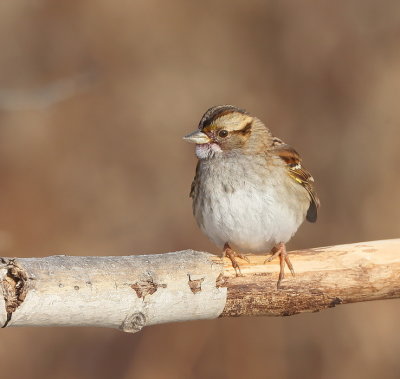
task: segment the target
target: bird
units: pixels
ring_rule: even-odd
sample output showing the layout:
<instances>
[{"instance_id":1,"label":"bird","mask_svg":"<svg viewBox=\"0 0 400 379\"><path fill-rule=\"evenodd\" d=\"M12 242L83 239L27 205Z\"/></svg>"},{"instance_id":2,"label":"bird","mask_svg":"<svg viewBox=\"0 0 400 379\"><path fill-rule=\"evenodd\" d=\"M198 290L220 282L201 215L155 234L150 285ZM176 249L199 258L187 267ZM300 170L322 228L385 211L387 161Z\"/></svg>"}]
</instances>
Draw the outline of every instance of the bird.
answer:
<instances>
[{"instance_id":1,"label":"bird","mask_svg":"<svg viewBox=\"0 0 400 379\"><path fill-rule=\"evenodd\" d=\"M195 176L190 189L193 213L198 226L215 245L222 249L222 257L230 258L237 277L242 275L237 257L249 261L248 256L241 252L257 254L270 254L264 263L272 261L277 256L280 260L280 269L277 285L278 290L285 275L285 263L294 277L294 270L286 249L286 244L294 235L304 220L314 223L317 219L320 202L315 189L313 176L303 167L299 153L292 147L273 135L270 130L262 121L245 110L232 105L217 105L207 110L202 117L197 130L183 137L187 142L195 143L195 151L198 159Z\"/></svg>"}]
</instances>

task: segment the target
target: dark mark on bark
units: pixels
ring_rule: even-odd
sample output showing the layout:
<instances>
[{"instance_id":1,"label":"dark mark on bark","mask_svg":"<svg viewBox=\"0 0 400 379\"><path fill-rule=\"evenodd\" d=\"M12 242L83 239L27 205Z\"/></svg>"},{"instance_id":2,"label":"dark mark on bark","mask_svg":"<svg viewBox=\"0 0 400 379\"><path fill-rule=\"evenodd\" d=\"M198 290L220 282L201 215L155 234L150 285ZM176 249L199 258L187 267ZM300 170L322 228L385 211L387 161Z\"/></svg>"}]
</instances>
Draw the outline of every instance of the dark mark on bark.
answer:
<instances>
[{"instance_id":1,"label":"dark mark on bark","mask_svg":"<svg viewBox=\"0 0 400 379\"><path fill-rule=\"evenodd\" d=\"M27 294L27 288L26 284L28 277L26 273L15 261L15 259L11 259L7 260L2 257L1 262L6 265L7 272L0 284L2 285L3 289L3 294L5 302L5 307L7 315L7 319L2 328L6 327L10 321L12 317L12 313L21 305L25 298Z\"/></svg>"},{"instance_id":2,"label":"dark mark on bark","mask_svg":"<svg viewBox=\"0 0 400 379\"><path fill-rule=\"evenodd\" d=\"M257 276L272 278L274 275L273 273L265 272L261 272L259 273L255 273L252 275Z\"/></svg>"},{"instance_id":3,"label":"dark mark on bark","mask_svg":"<svg viewBox=\"0 0 400 379\"><path fill-rule=\"evenodd\" d=\"M220 273L218 277L216 279L216 288L225 287L227 286L227 281L223 274L224 273Z\"/></svg>"},{"instance_id":4,"label":"dark mark on bark","mask_svg":"<svg viewBox=\"0 0 400 379\"><path fill-rule=\"evenodd\" d=\"M335 297L330 303L328 306L330 308L332 308L336 306L337 305L342 304L343 301L341 301L343 300L337 297Z\"/></svg>"},{"instance_id":5,"label":"dark mark on bark","mask_svg":"<svg viewBox=\"0 0 400 379\"><path fill-rule=\"evenodd\" d=\"M193 294L195 294L201 292L201 284L204 280L204 278L202 278L194 280L191 279L190 275L188 275L189 278L188 283L189 287ZM218 277L217 280L218 282Z\"/></svg>"},{"instance_id":6,"label":"dark mark on bark","mask_svg":"<svg viewBox=\"0 0 400 379\"><path fill-rule=\"evenodd\" d=\"M281 315L285 317L287 316L291 316L299 313L300 312L292 311L283 311Z\"/></svg>"},{"instance_id":7,"label":"dark mark on bark","mask_svg":"<svg viewBox=\"0 0 400 379\"><path fill-rule=\"evenodd\" d=\"M320 289L311 288L310 290L310 294L314 295L318 295L320 296L324 295L323 291L319 290Z\"/></svg>"},{"instance_id":8,"label":"dark mark on bark","mask_svg":"<svg viewBox=\"0 0 400 379\"><path fill-rule=\"evenodd\" d=\"M400 297L400 288L396 288L394 289L389 291L388 296L390 298L395 297L393 298Z\"/></svg>"},{"instance_id":9,"label":"dark mark on bark","mask_svg":"<svg viewBox=\"0 0 400 379\"><path fill-rule=\"evenodd\" d=\"M223 191L228 194L236 192L235 191L235 190L233 186L225 184L224 182L222 185L222 187Z\"/></svg>"},{"instance_id":10,"label":"dark mark on bark","mask_svg":"<svg viewBox=\"0 0 400 379\"><path fill-rule=\"evenodd\" d=\"M155 293L158 289L159 287L164 288L168 287L167 286L166 284L159 284L155 283L152 279L147 279L149 280L139 281L131 285L131 287L136 293L139 298L143 298L144 299L147 295L151 295Z\"/></svg>"},{"instance_id":11,"label":"dark mark on bark","mask_svg":"<svg viewBox=\"0 0 400 379\"><path fill-rule=\"evenodd\" d=\"M75 290L79 290L79 286L75 285L74 288Z\"/></svg>"}]
</instances>

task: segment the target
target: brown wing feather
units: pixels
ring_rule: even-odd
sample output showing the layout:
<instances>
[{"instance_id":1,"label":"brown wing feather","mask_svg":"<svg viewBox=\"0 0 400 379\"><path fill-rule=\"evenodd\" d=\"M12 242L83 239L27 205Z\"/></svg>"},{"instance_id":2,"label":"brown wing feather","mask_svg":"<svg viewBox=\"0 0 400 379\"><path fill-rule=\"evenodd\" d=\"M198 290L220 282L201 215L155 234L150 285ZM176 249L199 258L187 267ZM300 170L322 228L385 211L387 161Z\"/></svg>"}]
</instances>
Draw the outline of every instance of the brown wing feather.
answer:
<instances>
[{"instance_id":1,"label":"brown wing feather","mask_svg":"<svg viewBox=\"0 0 400 379\"><path fill-rule=\"evenodd\" d=\"M288 145L278 138L273 138L273 151L278 156L286 163L288 169L288 173L290 177L306 189L310 196L310 205L305 218L310 222L315 222L317 219L318 210L320 203L314 188L314 180L312 176L301 164L301 160L300 156L295 149Z\"/></svg>"}]
</instances>

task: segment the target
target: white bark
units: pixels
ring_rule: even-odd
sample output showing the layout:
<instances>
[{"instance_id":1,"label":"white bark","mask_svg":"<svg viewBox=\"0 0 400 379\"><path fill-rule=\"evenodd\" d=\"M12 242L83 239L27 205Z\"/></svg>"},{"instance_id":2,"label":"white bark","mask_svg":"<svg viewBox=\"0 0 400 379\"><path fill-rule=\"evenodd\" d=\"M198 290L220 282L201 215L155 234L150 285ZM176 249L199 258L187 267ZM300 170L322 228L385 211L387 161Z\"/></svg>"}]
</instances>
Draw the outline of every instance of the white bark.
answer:
<instances>
[{"instance_id":1,"label":"white bark","mask_svg":"<svg viewBox=\"0 0 400 379\"><path fill-rule=\"evenodd\" d=\"M216 281L223 267L210 259L212 254L187 251L157 255L113 257L89 257L55 256L43 258L21 258L14 261L4 258L0 273L0 283L7 284L12 287L17 280L10 270L21 269L26 276L24 285L25 297L11 314L11 319L7 326L97 326L117 328L127 332L139 331L144 325L198 319L217 318L223 310L226 300L227 289L216 287ZM6 313L6 303L3 296L0 300L0 324L4 325L10 312Z\"/></svg>"}]
</instances>

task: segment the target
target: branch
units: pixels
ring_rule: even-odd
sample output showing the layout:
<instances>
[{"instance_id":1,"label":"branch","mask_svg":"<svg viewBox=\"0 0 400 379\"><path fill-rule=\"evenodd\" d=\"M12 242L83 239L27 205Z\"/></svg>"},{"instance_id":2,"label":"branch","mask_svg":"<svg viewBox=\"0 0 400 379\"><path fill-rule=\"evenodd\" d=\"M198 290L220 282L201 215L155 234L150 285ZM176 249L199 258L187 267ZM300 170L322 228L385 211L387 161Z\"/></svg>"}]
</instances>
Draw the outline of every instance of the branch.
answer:
<instances>
[{"instance_id":1,"label":"branch","mask_svg":"<svg viewBox=\"0 0 400 379\"><path fill-rule=\"evenodd\" d=\"M127 332L135 332L147 325L177 321L207 319L230 316L285 316L305 312L315 312L341 304L400 297L400 239L394 239L295 251L290 253L296 272L296 277L287 276L280 290L275 289L279 268L276 262L264 264L265 256L250 255L250 263L242 262L243 277L236 277L228 259L224 261L212 254L190 250L166 254L116 257L91 257L53 256L42 258L0 258L0 289L4 295L0 299L0 323L4 326L97 326L117 328Z\"/></svg>"}]
</instances>

